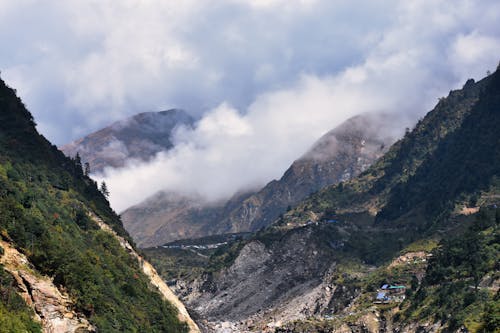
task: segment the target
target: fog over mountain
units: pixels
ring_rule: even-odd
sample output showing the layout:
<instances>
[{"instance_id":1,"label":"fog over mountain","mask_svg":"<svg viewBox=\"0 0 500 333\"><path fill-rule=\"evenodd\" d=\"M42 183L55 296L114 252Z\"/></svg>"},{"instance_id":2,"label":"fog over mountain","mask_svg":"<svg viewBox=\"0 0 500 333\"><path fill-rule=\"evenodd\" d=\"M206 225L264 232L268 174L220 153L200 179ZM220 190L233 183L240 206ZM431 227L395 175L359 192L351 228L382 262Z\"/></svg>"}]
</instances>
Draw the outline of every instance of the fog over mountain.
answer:
<instances>
[{"instance_id":1,"label":"fog over mountain","mask_svg":"<svg viewBox=\"0 0 500 333\"><path fill-rule=\"evenodd\" d=\"M65 145L59 148L68 156L74 158L78 153L83 163L89 163L91 173L101 173L105 167L120 168L132 160L148 161L159 152L171 149L173 145L170 138L179 126L191 127L195 120L183 110L172 109L159 112L144 112L114 123L98 131Z\"/></svg>"},{"instance_id":2,"label":"fog over mountain","mask_svg":"<svg viewBox=\"0 0 500 333\"><path fill-rule=\"evenodd\" d=\"M161 2L120 1L91 3L82 1L62 2L53 0L44 2L28 1L4 2L0 4L0 40L5 47L0 55L0 68L4 79L15 88L37 119L39 130L56 144L63 144L138 112L182 108L201 119L196 129L182 131L176 136L177 148L161 154L150 164L131 165L125 170L108 172L106 176L111 188L111 203L119 211L160 190L195 191L213 200L230 195L239 189L257 187L276 177L323 134L351 116L367 112L396 112L407 116L411 124L452 88L459 88L468 77L478 78L496 67L500 50L500 4L496 1L354 1L304 0L295 2L279 0L244 0Z\"/></svg>"}]
</instances>

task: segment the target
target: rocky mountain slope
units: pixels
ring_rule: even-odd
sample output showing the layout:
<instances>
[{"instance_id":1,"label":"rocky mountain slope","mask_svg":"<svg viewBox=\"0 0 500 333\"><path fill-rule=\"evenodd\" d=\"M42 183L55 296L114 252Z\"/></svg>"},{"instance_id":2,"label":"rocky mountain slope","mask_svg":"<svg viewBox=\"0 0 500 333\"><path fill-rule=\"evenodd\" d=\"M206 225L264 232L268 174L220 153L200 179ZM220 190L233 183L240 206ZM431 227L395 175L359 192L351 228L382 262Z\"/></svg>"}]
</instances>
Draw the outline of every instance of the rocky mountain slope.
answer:
<instances>
[{"instance_id":1,"label":"rocky mountain slope","mask_svg":"<svg viewBox=\"0 0 500 333\"><path fill-rule=\"evenodd\" d=\"M3 250L3 254L0 258L0 263L5 271L13 277L19 294L27 305L33 310L35 320L41 324L45 331L52 332L73 332L77 331L88 332L92 332L96 329L87 321L85 317L73 311L74 303L69 295L55 286L51 279L45 276L41 276L29 266L29 262L25 255L21 253L7 242L0 240L0 246Z\"/></svg>"},{"instance_id":2,"label":"rocky mountain slope","mask_svg":"<svg viewBox=\"0 0 500 333\"><path fill-rule=\"evenodd\" d=\"M351 118L319 139L307 153L292 164L279 180L270 182L262 190L247 198L235 209L229 215L226 223L231 226L230 232L255 231L270 224L289 207L293 206L311 194L327 186L344 181L356 176L365 170L378 158L382 155L394 140L389 131L390 126L394 126L394 116L365 114Z\"/></svg>"},{"instance_id":3,"label":"rocky mountain slope","mask_svg":"<svg viewBox=\"0 0 500 333\"><path fill-rule=\"evenodd\" d=\"M14 91L0 79L0 321L2 330L9 332L87 332L91 331L110 332L196 332L197 328L177 301L178 308L157 290L162 288L146 262L138 260L129 237L116 214L112 211L105 197L98 190L95 182L83 174L81 165L66 157L35 130L34 120ZM128 242L127 250L122 247L123 242Z\"/></svg>"},{"instance_id":4,"label":"rocky mountain slope","mask_svg":"<svg viewBox=\"0 0 500 333\"><path fill-rule=\"evenodd\" d=\"M202 237L213 234L245 232L252 232L267 226L292 206L322 188L354 177L363 171L386 151L393 139L388 130L392 123L389 115L371 115L367 114L349 119L342 125L326 134L303 156L293 163L280 180L273 180L258 192L237 194L227 202L206 204L201 198L184 197L175 193L160 193L135 206L128 209L121 214L124 225L141 247L159 245L178 239Z\"/></svg>"},{"instance_id":5,"label":"rocky mountain slope","mask_svg":"<svg viewBox=\"0 0 500 333\"><path fill-rule=\"evenodd\" d=\"M74 158L78 152L83 163L88 162L92 172L99 173L106 167L120 168L124 166L126 162L134 159L146 161L154 157L156 153L171 149L173 145L171 135L178 126L186 126L191 127L195 120L183 110L172 109L166 111L141 113L129 118L116 122L109 126L59 148L69 157Z\"/></svg>"},{"instance_id":6,"label":"rocky mountain slope","mask_svg":"<svg viewBox=\"0 0 500 333\"><path fill-rule=\"evenodd\" d=\"M499 70L479 82L468 81L462 90L453 91L380 159L357 178L321 190L288 212L271 227L258 233L250 240L240 240L219 249L211 258L203 273L192 281L177 281L177 291L194 311L199 312L207 320L203 324L208 331L244 332L248 331L275 332L461 332L465 331L488 332L491 327L498 327L498 297L499 269L498 236L500 196L500 75ZM383 284L396 284L404 292L378 302ZM473 215L462 215L466 212L479 211Z\"/></svg>"}]
</instances>

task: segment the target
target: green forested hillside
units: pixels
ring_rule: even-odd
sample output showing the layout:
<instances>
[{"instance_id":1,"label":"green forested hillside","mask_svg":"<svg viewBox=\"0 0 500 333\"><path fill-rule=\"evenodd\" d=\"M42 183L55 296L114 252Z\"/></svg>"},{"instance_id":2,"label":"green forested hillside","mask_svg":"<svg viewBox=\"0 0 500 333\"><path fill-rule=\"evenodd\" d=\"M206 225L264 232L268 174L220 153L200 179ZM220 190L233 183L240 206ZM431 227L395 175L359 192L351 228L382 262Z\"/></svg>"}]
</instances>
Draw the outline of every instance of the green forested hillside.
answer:
<instances>
[{"instance_id":1,"label":"green forested hillside","mask_svg":"<svg viewBox=\"0 0 500 333\"><path fill-rule=\"evenodd\" d=\"M404 310L398 318L403 322L420 321L427 320L448 322L448 330L453 331L464 325L469 331L492 332L500 332L500 299L496 284L500 278L500 235L499 231L500 223L500 209L489 209L485 208L478 213L473 224L464 234L448 239L443 239L439 246L435 249L426 271L426 275L417 291L401 306Z\"/></svg>"},{"instance_id":2,"label":"green forested hillside","mask_svg":"<svg viewBox=\"0 0 500 333\"><path fill-rule=\"evenodd\" d=\"M481 193L489 190L491 186L497 186L500 167L500 73L496 72L488 79L488 83L480 94L480 98L474 105L470 113L465 116L461 126L441 140L434 152L428 154L424 161L408 181L399 183L391 192L388 203L378 215L379 219L395 219L411 209L421 206L427 218L433 218L444 212L452 211L456 203L463 202L468 197L470 205L476 205Z\"/></svg>"},{"instance_id":3,"label":"green forested hillside","mask_svg":"<svg viewBox=\"0 0 500 333\"><path fill-rule=\"evenodd\" d=\"M309 218L311 212L324 216L335 214L367 212L374 216L377 223L388 223L393 226L401 224L410 224L421 231L427 230L437 222L442 221L459 205L466 204L472 206L489 201L486 194L498 187L500 148L499 122L500 104L500 72L496 72L476 83L469 79L463 89L450 92L449 96L440 100L436 107L399 141L391 147L390 151L359 177L347 182L324 189L288 214L287 221L302 221Z\"/></svg>"},{"instance_id":4,"label":"green forested hillside","mask_svg":"<svg viewBox=\"0 0 500 333\"><path fill-rule=\"evenodd\" d=\"M76 311L83 314L102 332L187 332L186 326L178 321L176 310L161 298L142 273L136 261L122 249L117 240L109 233L103 231L86 215L89 210L97 214L119 234L128 237L118 217L111 209L106 199L98 190L95 182L83 174L79 160L69 160L36 131L33 119L13 90L0 81L0 236L25 254L38 272L53 277L55 283L66 289L75 301ZM13 326L25 321L29 312L15 297L3 297L4 291L0 300L1 321L11 320ZM0 288L9 292L8 272L1 271ZM27 324L35 332L36 323Z\"/></svg>"}]
</instances>

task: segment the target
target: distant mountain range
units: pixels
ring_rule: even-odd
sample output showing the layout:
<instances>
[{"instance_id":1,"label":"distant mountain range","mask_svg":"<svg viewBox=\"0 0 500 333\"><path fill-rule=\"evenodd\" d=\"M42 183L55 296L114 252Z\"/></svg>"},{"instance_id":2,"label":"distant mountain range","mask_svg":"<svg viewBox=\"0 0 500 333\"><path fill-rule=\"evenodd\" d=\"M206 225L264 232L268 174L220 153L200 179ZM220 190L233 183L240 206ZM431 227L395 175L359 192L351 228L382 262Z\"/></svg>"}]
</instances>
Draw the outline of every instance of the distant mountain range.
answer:
<instances>
[{"instance_id":1,"label":"distant mountain range","mask_svg":"<svg viewBox=\"0 0 500 333\"><path fill-rule=\"evenodd\" d=\"M349 179L363 171L385 152L394 139L389 133L394 121L393 116L378 114L365 114L350 119L318 140L308 152L294 162L279 180L273 180L259 191L239 193L227 200L216 203L207 203L203 198L174 193L160 192L138 204L125 210L121 215L125 227L140 246L150 246L159 245L178 239L193 238L216 234L255 231L267 226L275 220L289 208L325 186ZM82 161L90 163L91 171L99 173L106 167L120 168L133 159L148 161L159 152L173 148L172 137L173 131L180 126L194 127L194 119L183 110L174 109L166 111L142 113L115 123L60 148L68 156L73 157L79 152Z\"/></svg>"},{"instance_id":2,"label":"distant mountain range","mask_svg":"<svg viewBox=\"0 0 500 333\"><path fill-rule=\"evenodd\" d=\"M388 133L392 125L389 115L373 115L367 114L349 119L343 124L326 134L303 156L293 163L279 180L273 180L260 190L256 192L239 193L227 201L216 204L207 204L200 198L187 197L174 193L159 193L141 203L126 210L121 214L124 225L140 246L153 246L179 239L201 237L214 234L246 232L256 231L269 225L289 208L323 187L347 180L357 175L366 169L379 157L383 154L394 140Z\"/></svg>"},{"instance_id":3,"label":"distant mountain range","mask_svg":"<svg viewBox=\"0 0 500 333\"><path fill-rule=\"evenodd\" d=\"M59 148L68 156L74 158L78 152L82 161L90 163L91 173L101 173L105 167L119 168L124 166L126 162L135 159L143 161L147 161L161 151L169 150L173 147L172 136L174 130L180 126L193 127L194 119L185 111L177 109L172 109L166 111L141 113L134 116L114 123L107 127L61 147Z\"/></svg>"}]
</instances>

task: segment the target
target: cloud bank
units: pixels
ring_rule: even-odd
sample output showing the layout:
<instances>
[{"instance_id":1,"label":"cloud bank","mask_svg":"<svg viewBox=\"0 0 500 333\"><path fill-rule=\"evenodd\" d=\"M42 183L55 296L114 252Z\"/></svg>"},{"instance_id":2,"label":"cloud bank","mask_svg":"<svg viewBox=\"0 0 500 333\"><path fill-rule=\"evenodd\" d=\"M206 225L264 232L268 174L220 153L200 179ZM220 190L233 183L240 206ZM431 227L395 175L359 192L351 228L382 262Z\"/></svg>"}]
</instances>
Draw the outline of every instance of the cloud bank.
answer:
<instances>
[{"instance_id":1,"label":"cloud bank","mask_svg":"<svg viewBox=\"0 0 500 333\"><path fill-rule=\"evenodd\" d=\"M135 164L124 170L109 171L106 177L111 189L113 207L120 210L161 189L194 192L213 199L224 197L241 188L257 186L279 176L292 161L306 151L317 138L349 117L364 112L395 112L406 115L413 120L421 116L452 88L458 88L469 77L479 78L498 64L500 49L500 4L496 1L373 1L313 0L291 1L278 0L158 1L51 1L22 0L0 3L0 39L5 47L0 55L1 76L15 87L37 119L41 132L57 143L63 143L136 112L179 107L189 110L201 118L196 130L178 131L176 150L159 154L152 164Z\"/></svg>"}]
</instances>

